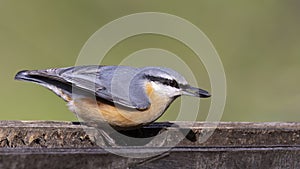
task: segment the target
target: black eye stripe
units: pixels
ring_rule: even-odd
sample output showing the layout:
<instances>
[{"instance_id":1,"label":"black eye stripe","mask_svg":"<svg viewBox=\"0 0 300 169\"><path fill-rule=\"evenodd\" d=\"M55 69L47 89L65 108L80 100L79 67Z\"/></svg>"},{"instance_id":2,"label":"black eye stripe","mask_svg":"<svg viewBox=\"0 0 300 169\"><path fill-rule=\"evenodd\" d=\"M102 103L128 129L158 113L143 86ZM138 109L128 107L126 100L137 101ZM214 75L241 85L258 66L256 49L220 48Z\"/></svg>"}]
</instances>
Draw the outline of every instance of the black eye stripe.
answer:
<instances>
[{"instance_id":1,"label":"black eye stripe","mask_svg":"<svg viewBox=\"0 0 300 169\"><path fill-rule=\"evenodd\" d=\"M164 79L166 78L152 76L148 75L145 76L145 77L150 80L153 81L158 82L162 84L171 86L172 87L179 88L179 85L176 80Z\"/></svg>"}]
</instances>

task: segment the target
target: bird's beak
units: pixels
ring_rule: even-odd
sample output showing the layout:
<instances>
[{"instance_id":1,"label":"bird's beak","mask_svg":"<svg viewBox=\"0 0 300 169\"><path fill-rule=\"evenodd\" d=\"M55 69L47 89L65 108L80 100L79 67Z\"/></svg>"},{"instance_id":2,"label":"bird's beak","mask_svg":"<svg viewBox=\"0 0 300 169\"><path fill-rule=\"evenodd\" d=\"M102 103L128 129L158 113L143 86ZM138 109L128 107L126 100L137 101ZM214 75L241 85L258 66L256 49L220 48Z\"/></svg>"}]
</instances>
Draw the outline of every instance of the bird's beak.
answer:
<instances>
[{"instance_id":1,"label":"bird's beak","mask_svg":"<svg viewBox=\"0 0 300 169\"><path fill-rule=\"evenodd\" d=\"M189 85L186 85L181 87L182 91L182 93L183 95L192 96L203 98L207 98L211 96L209 92L205 90L198 88L193 87Z\"/></svg>"}]
</instances>

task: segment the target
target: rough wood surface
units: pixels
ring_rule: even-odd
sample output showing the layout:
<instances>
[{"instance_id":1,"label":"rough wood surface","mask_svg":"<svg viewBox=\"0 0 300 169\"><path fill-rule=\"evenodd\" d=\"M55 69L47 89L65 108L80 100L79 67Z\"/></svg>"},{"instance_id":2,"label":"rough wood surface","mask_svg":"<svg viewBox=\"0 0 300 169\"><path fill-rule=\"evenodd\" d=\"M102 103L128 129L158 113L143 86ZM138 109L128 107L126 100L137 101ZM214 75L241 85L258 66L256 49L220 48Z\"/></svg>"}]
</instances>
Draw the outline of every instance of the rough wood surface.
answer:
<instances>
[{"instance_id":1,"label":"rough wood surface","mask_svg":"<svg viewBox=\"0 0 300 169\"><path fill-rule=\"evenodd\" d=\"M238 123L222 122L207 141L203 142L199 140L203 134L208 133L214 124L197 122L193 124L188 122L176 122L180 127L171 123L155 123L140 130L128 131L121 131L126 135L140 138L154 136L167 130L168 131L166 139L171 142L177 138L185 132L189 134L174 147L170 149L167 145L147 147L139 146L129 146L126 144L118 148L132 154L152 152L158 149L166 149L166 152L154 157L140 158L132 158L124 157L110 153L103 149L91 139L91 136L85 131L93 131L94 129L78 123L64 122L55 122L7 121L0 121L0 168L91 168L176 168L174 167L183 168L300 168L300 123Z\"/></svg>"}]
</instances>

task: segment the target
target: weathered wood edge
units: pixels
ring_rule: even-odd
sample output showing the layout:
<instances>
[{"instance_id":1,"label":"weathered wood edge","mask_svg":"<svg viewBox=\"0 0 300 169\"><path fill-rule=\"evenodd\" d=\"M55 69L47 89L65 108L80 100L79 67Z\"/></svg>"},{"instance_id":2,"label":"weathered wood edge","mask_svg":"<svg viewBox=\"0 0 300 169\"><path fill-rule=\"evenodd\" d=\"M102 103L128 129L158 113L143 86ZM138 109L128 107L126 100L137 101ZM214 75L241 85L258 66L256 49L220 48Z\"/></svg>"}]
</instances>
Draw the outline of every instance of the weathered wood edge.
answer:
<instances>
[{"instance_id":1,"label":"weathered wood edge","mask_svg":"<svg viewBox=\"0 0 300 169\"><path fill-rule=\"evenodd\" d=\"M52 149L54 148L40 149L25 148L21 149L8 149L0 150L0 168L38 169L43 168L52 169L58 169L75 168L79 169L120 168L141 168L145 169L166 168L222 168L226 169L237 168L250 169L255 168L259 168L263 169L268 168L299 168L300 164L300 152L299 147L295 148L221 148L174 148L156 156L145 158L132 158L116 154L110 153L102 149ZM142 150L142 153L152 152L152 148L147 148ZM137 153L129 151L133 149L126 149L127 153Z\"/></svg>"},{"instance_id":2,"label":"weathered wood edge","mask_svg":"<svg viewBox=\"0 0 300 169\"><path fill-rule=\"evenodd\" d=\"M197 128L202 127L209 128L217 126L219 128L258 128L275 129L279 128L283 129L293 129L300 130L300 122L205 122L175 121L170 121L168 122L157 122L153 123L148 126L144 127L147 128L154 128L169 127L173 127L177 128L177 126L179 126L183 128ZM81 122L58 121L17 121L4 120L0 121L0 127L65 127L72 128L85 127L89 127L82 124L79 123Z\"/></svg>"},{"instance_id":3,"label":"weathered wood edge","mask_svg":"<svg viewBox=\"0 0 300 169\"><path fill-rule=\"evenodd\" d=\"M104 149L93 141L87 131L94 131L95 129L78 123L66 122L38 121L0 121L0 168L38 169L41 168L54 169L78 168L76 169L121 168L141 168L145 169L164 168L242 168L246 169L255 168L299 168L300 164L300 123L282 123L278 122L264 123L234 122L208 123L199 122L193 123L189 122L163 123L155 123L143 128L138 131L132 131L124 133L133 136L151 136L168 131L166 139L171 142L180 135L184 131L188 131L187 136L174 147L169 147L164 145L151 147L137 146L104 147ZM200 137L212 131L212 135L204 142L199 142ZM160 149L162 153L155 156L145 157L145 154L150 154ZM115 149L119 152L123 152L130 156L122 156L122 153L115 154L110 151ZM132 158L140 156L144 158Z\"/></svg>"},{"instance_id":4,"label":"weathered wood edge","mask_svg":"<svg viewBox=\"0 0 300 169\"><path fill-rule=\"evenodd\" d=\"M300 123L292 122L293 123L271 122L260 123L242 122L222 122L218 123L192 122L165 122L161 123L154 123L137 131L125 131L122 133L134 137L152 137L163 132L167 131L168 141L170 142L178 141L178 137L185 133L187 135L175 145L178 147L249 147L284 147L288 146L295 147L300 146ZM37 121L0 121L0 147L33 147L56 148L92 148L99 147L99 144L96 144L88 133L86 132L95 130L94 128L72 122ZM208 139L203 141L202 136L209 136ZM167 144L159 146L169 146Z\"/></svg>"}]
</instances>

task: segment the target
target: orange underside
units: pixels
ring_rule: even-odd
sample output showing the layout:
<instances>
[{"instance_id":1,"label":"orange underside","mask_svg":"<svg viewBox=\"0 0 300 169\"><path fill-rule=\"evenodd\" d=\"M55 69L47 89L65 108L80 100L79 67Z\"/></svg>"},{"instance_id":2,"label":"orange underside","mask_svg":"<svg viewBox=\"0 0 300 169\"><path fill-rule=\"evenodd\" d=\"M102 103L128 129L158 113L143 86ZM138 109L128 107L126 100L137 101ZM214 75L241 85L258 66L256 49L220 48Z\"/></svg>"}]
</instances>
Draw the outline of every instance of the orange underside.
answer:
<instances>
[{"instance_id":1,"label":"orange underside","mask_svg":"<svg viewBox=\"0 0 300 169\"><path fill-rule=\"evenodd\" d=\"M146 124L151 122L157 119L162 114L166 107L170 99L161 97L160 95L154 94L154 90L150 83L147 83L145 90L150 99L151 105L149 109L141 111L134 109L130 110L126 109L122 109L121 107L115 107L111 105L98 101L92 98L83 98L77 99L73 101L73 105L77 114L79 115L79 117L86 121L105 121L112 125L116 126L125 127L131 127L138 126L142 124Z\"/></svg>"}]
</instances>

